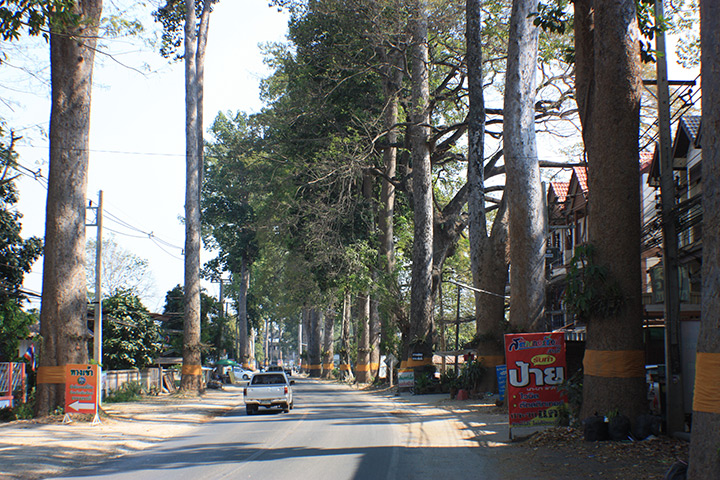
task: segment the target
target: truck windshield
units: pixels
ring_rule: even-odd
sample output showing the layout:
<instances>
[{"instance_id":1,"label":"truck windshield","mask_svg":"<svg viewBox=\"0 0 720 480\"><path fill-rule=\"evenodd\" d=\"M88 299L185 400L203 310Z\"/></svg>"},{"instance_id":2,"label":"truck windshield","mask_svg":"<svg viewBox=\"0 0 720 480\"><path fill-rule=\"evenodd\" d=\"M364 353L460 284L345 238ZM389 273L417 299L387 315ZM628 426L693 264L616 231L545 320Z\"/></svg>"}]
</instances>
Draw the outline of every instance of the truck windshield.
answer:
<instances>
[{"instance_id":1,"label":"truck windshield","mask_svg":"<svg viewBox=\"0 0 720 480\"><path fill-rule=\"evenodd\" d=\"M252 379L251 384L255 385L266 384L286 384L285 377L282 375L255 375Z\"/></svg>"}]
</instances>

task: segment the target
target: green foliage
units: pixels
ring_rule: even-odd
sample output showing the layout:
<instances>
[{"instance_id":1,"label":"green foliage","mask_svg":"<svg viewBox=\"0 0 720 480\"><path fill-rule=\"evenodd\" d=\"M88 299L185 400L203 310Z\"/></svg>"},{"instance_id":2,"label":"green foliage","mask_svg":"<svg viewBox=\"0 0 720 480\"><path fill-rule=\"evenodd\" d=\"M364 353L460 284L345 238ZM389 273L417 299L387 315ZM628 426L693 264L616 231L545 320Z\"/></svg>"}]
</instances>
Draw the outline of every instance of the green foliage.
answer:
<instances>
[{"instance_id":1,"label":"green foliage","mask_svg":"<svg viewBox=\"0 0 720 480\"><path fill-rule=\"evenodd\" d=\"M29 35L36 36L42 34L45 39L49 38L50 23L61 22L65 24L79 22L79 17L75 12L75 0L47 0L43 1L33 0L4 0L0 5L0 35L4 41L11 41L18 40L22 31L26 28Z\"/></svg>"},{"instance_id":2,"label":"green foliage","mask_svg":"<svg viewBox=\"0 0 720 480\"><path fill-rule=\"evenodd\" d=\"M143 368L151 364L153 360L162 350L160 328L150 316L148 311L138 297L128 292L120 291L103 301L103 368L107 370Z\"/></svg>"},{"instance_id":3,"label":"green foliage","mask_svg":"<svg viewBox=\"0 0 720 480\"><path fill-rule=\"evenodd\" d=\"M16 156L13 147L16 138L12 134L7 139L0 124L0 167L3 173L0 179L0 287L0 348L0 360L13 361L18 358L18 345L20 340L29 337L29 326L37 321L34 316L23 311L20 302L26 297L21 289L25 273L30 271L33 264L42 252L42 240L36 236L24 240L20 235L22 226L20 222L22 215L15 208L18 198L17 191L12 178L8 178L8 172L15 166Z\"/></svg>"},{"instance_id":4,"label":"green foliage","mask_svg":"<svg viewBox=\"0 0 720 480\"><path fill-rule=\"evenodd\" d=\"M14 392L14 406L0 409L0 422L9 422L19 420L30 419L34 417L35 395L36 391L34 387L28 394L26 401L22 401L23 393L20 388Z\"/></svg>"},{"instance_id":5,"label":"green foliage","mask_svg":"<svg viewBox=\"0 0 720 480\"><path fill-rule=\"evenodd\" d=\"M162 32L160 54L167 59L173 56L175 60L183 58L184 53L181 49L184 41L185 7L185 0L167 0L165 4L152 13L154 20L162 24ZM203 10L204 2L209 1L216 4L218 0L195 0L195 8L198 21Z\"/></svg>"},{"instance_id":6,"label":"green foliage","mask_svg":"<svg viewBox=\"0 0 720 480\"><path fill-rule=\"evenodd\" d=\"M140 400L143 392L141 384L138 382L129 382L122 385L116 390L108 392L108 394L102 399L106 403L115 403L132 402Z\"/></svg>"},{"instance_id":7,"label":"green foliage","mask_svg":"<svg viewBox=\"0 0 720 480\"><path fill-rule=\"evenodd\" d=\"M203 362L208 357L218 358L222 350L231 351L234 339L233 332L229 327L229 319L225 319L221 322L218 314L220 306L216 299L201 291L201 341ZM184 287L177 284L173 289L167 292L163 314L169 316L170 320L164 325L165 330L164 334L166 342L170 345L171 350L180 355L183 351L184 311ZM221 341L224 336L225 344Z\"/></svg>"},{"instance_id":8,"label":"green foliage","mask_svg":"<svg viewBox=\"0 0 720 480\"><path fill-rule=\"evenodd\" d=\"M481 381L487 370L480 360L475 359L463 364L461 368L460 374L458 377L458 387L470 391L477 391Z\"/></svg>"},{"instance_id":9,"label":"green foliage","mask_svg":"<svg viewBox=\"0 0 720 480\"><path fill-rule=\"evenodd\" d=\"M610 278L606 268L595 262L595 251L593 245L587 244L576 247L567 276L567 285L564 295L564 300L569 312L576 316L580 321L587 321L592 317L596 318L609 317L618 313L624 307L625 299L621 292L620 287L614 279Z\"/></svg>"},{"instance_id":10,"label":"green foliage","mask_svg":"<svg viewBox=\"0 0 720 480\"><path fill-rule=\"evenodd\" d=\"M30 333L29 327L37 322L37 317L32 314L23 311L17 300L11 299L0 304L0 361L18 361L20 358L18 350L20 341L29 337Z\"/></svg>"}]
</instances>

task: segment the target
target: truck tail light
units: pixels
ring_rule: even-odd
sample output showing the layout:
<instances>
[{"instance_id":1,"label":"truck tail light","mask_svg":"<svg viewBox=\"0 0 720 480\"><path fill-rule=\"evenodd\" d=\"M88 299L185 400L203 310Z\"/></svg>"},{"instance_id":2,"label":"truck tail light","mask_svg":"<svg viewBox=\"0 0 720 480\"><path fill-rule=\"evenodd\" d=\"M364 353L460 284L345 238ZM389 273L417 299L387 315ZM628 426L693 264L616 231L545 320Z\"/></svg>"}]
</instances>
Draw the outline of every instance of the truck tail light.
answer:
<instances>
[{"instance_id":1,"label":"truck tail light","mask_svg":"<svg viewBox=\"0 0 720 480\"><path fill-rule=\"evenodd\" d=\"M284 388L284 393L287 394L288 394L288 388L286 385Z\"/></svg>"},{"instance_id":2,"label":"truck tail light","mask_svg":"<svg viewBox=\"0 0 720 480\"><path fill-rule=\"evenodd\" d=\"M243 396L247 396L247 388L246 386L243 390Z\"/></svg>"}]
</instances>

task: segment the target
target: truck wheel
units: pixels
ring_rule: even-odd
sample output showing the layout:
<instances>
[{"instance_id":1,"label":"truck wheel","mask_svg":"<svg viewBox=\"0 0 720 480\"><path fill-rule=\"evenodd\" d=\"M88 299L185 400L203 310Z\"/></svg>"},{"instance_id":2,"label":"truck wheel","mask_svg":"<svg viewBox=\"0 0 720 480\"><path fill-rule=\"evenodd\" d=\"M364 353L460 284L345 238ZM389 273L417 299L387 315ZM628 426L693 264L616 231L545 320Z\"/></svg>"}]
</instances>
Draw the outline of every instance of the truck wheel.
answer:
<instances>
[{"instance_id":1,"label":"truck wheel","mask_svg":"<svg viewBox=\"0 0 720 480\"><path fill-rule=\"evenodd\" d=\"M284 413L288 413L289 412L289 408L290 408L286 403L283 407L283 411Z\"/></svg>"},{"instance_id":2,"label":"truck wheel","mask_svg":"<svg viewBox=\"0 0 720 480\"><path fill-rule=\"evenodd\" d=\"M249 417L249 415L253 415L256 411L257 410L253 407L248 405L247 407L246 405L246 413Z\"/></svg>"}]
</instances>

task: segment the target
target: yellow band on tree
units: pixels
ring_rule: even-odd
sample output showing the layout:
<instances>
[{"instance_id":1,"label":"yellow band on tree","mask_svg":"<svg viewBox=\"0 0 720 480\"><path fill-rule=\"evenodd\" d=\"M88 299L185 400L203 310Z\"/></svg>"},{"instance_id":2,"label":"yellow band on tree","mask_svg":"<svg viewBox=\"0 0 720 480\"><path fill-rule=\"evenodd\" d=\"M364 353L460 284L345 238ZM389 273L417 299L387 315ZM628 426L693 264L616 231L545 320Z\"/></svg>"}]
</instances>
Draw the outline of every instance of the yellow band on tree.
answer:
<instances>
[{"instance_id":1,"label":"yellow band on tree","mask_svg":"<svg viewBox=\"0 0 720 480\"><path fill-rule=\"evenodd\" d=\"M645 376L645 352L641 350L590 350L586 350L583 362L584 374L598 377L611 378L636 378Z\"/></svg>"},{"instance_id":2,"label":"yellow band on tree","mask_svg":"<svg viewBox=\"0 0 720 480\"><path fill-rule=\"evenodd\" d=\"M183 365L182 368L182 375L201 375L202 373L202 366L200 365Z\"/></svg>"},{"instance_id":3,"label":"yellow band on tree","mask_svg":"<svg viewBox=\"0 0 720 480\"><path fill-rule=\"evenodd\" d=\"M37 373L37 384L65 384L65 366L39 366Z\"/></svg>"},{"instance_id":4,"label":"yellow band on tree","mask_svg":"<svg viewBox=\"0 0 720 480\"><path fill-rule=\"evenodd\" d=\"M348 364L340 364L339 369L341 371L351 371L351 366Z\"/></svg>"},{"instance_id":5,"label":"yellow band on tree","mask_svg":"<svg viewBox=\"0 0 720 480\"><path fill-rule=\"evenodd\" d=\"M432 365L432 358L426 358L422 360L417 360L409 359L401 361L400 367L399 368L401 371L405 369L411 369L415 367L419 367L428 365Z\"/></svg>"},{"instance_id":6,"label":"yellow band on tree","mask_svg":"<svg viewBox=\"0 0 720 480\"><path fill-rule=\"evenodd\" d=\"M696 356L695 375L695 382L693 402L693 410L700 412L720 414L720 353L698 352Z\"/></svg>"},{"instance_id":7,"label":"yellow band on tree","mask_svg":"<svg viewBox=\"0 0 720 480\"><path fill-rule=\"evenodd\" d=\"M334 364L332 363L325 363L327 364L323 364L323 369L326 370L333 370L334 366Z\"/></svg>"},{"instance_id":8,"label":"yellow band on tree","mask_svg":"<svg viewBox=\"0 0 720 480\"><path fill-rule=\"evenodd\" d=\"M365 372L370 371L370 365L366 364L357 364L355 368L356 372Z\"/></svg>"}]
</instances>

